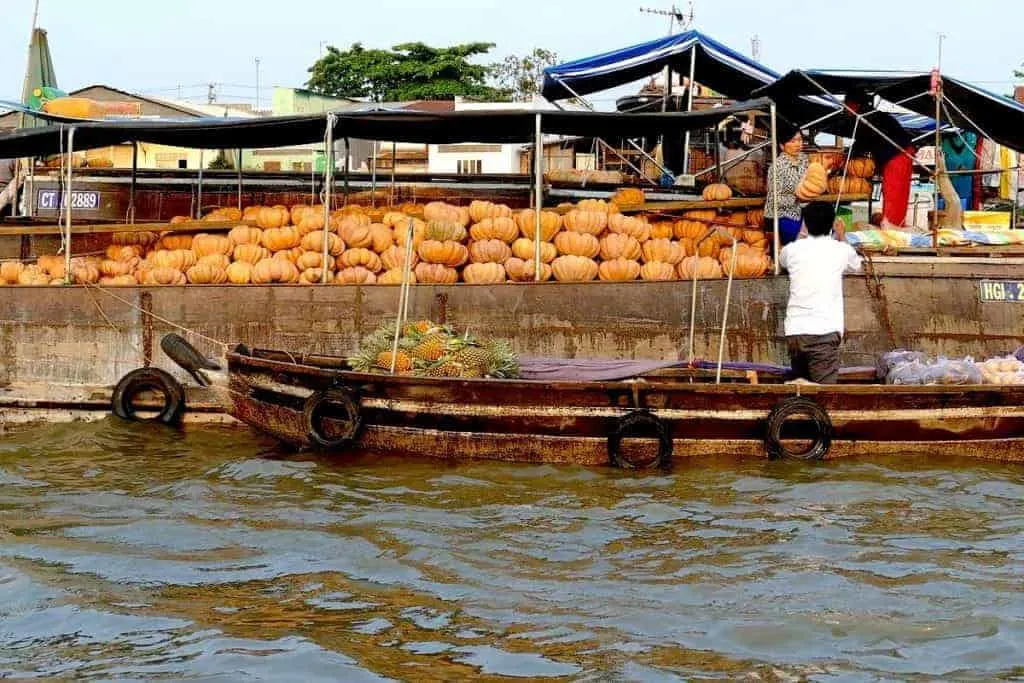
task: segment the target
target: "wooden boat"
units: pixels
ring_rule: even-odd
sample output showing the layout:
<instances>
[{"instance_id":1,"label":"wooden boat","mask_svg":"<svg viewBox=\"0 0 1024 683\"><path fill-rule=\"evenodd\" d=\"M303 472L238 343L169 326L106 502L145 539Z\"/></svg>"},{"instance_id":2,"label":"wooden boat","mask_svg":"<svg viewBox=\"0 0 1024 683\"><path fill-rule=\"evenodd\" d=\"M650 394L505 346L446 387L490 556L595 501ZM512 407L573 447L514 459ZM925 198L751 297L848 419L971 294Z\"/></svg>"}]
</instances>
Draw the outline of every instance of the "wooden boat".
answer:
<instances>
[{"instance_id":1,"label":"wooden boat","mask_svg":"<svg viewBox=\"0 0 1024 683\"><path fill-rule=\"evenodd\" d=\"M233 417L294 447L425 457L487 459L516 462L649 467L697 456L791 457L805 460L876 454L956 455L1005 461L1024 461L1024 386L889 386L870 383L870 372L834 386L751 383L752 377L737 372L718 385L690 369L655 372L623 381L542 382L517 380L440 379L353 373L341 358L238 349L228 355Z\"/></svg>"}]
</instances>

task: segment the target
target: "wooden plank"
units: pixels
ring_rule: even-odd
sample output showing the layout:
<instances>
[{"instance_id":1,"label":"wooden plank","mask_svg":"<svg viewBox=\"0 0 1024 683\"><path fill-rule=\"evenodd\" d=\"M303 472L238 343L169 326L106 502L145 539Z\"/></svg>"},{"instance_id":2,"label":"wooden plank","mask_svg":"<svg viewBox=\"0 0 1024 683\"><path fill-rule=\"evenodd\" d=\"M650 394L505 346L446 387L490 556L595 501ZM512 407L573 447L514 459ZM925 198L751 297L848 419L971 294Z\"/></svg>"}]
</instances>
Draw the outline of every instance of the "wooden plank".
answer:
<instances>
[{"instance_id":1,"label":"wooden plank","mask_svg":"<svg viewBox=\"0 0 1024 683\"><path fill-rule=\"evenodd\" d=\"M737 198L721 201L712 201L696 200L649 202L642 205L622 208L622 213L664 212L699 210L754 209L763 207L766 201L764 197L752 197L750 198ZM839 195L824 195L817 199L823 202L834 203L838 201L843 204L868 200L868 195L863 195L844 195L840 199Z\"/></svg>"},{"instance_id":2,"label":"wooden plank","mask_svg":"<svg viewBox=\"0 0 1024 683\"><path fill-rule=\"evenodd\" d=\"M255 221L191 221L173 224L163 222L159 223L147 223L123 224L109 223L77 226L72 223L72 234L76 235L85 234L106 234L130 232L165 232L190 233L227 231L240 224L255 225ZM24 236L59 235L63 233L63 226L55 224L9 227L0 227L0 237L9 236Z\"/></svg>"}]
</instances>

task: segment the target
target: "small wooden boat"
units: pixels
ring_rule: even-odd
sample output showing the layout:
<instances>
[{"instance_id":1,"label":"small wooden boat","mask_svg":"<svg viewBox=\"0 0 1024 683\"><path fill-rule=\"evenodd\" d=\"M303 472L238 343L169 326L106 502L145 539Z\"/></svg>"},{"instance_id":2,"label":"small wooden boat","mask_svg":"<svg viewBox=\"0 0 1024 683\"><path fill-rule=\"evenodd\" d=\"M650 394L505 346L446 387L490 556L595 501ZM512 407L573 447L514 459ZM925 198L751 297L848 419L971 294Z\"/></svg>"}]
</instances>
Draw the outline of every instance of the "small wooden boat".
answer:
<instances>
[{"instance_id":1,"label":"small wooden boat","mask_svg":"<svg viewBox=\"0 0 1024 683\"><path fill-rule=\"evenodd\" d=\"M228 355L233 417L294 447L420 457L490 459L512 462L614 465L630 468L656 466L695 456L789 457L807 460L878 454L956 455L1005 461L1024 461L1024 386L889 386L872 383L871 372L832 386L753 383L750 375L736 372L719 385L691 368L654 372L627 380L556 382L480 379L439 379L349 372L342 358L239 349Z\"/></svg>"}]
</instances>

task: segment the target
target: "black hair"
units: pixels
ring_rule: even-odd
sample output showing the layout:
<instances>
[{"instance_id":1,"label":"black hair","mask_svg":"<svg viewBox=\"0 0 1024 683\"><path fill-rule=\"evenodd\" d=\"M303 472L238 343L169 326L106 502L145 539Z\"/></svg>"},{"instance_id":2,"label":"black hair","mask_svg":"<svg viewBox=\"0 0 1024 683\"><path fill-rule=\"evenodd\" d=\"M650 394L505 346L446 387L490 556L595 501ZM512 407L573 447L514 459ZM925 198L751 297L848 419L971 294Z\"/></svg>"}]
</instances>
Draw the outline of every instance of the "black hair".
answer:
<instances>
[{"instance_id":1,"label":"black hair","mask_svg":"<svg viewBox=\"0 0 1024 683\"><path fill-rule=\"evenodd\" d=\"M831 203L821 202L812 202L805 207L801 213L809 235L816 236L824 236L830 234L834 224L836 215L834 207Z\"/></svg>"},{"instance_id":2,"label":"black hair","mask_svg":"<svg viewBox=\"0 0 1024 683\"><path fill-rule=\"evenodd\" d=\"M799 133L801 133L800 127L783 118L779 117L776 123L776 131L777 143L780 148L782 147Z\"/></svg>"}]
</instances>

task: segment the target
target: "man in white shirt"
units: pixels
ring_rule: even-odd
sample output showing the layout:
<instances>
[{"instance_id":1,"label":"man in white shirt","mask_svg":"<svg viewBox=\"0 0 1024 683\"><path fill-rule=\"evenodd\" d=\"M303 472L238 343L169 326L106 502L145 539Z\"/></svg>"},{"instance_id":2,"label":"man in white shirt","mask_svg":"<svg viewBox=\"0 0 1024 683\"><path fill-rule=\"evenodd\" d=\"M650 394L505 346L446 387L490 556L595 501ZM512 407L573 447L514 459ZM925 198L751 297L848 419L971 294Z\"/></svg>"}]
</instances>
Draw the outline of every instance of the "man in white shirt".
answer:
<instances>
[{"instance_id":1,"label":"man in white shirt","mask_svg":"<svg viewBox=\"0 0 1024 683\"><path fill-rule=\"evenodd\" d=\"M803 209L803 220L808 236L784 247L779 256L780 266L789 272L790 290L784 327L794 376L821 384L837 384L840 366L839 349L844 331L843 274L861 272L862 260L850 245L832 238L831 233L835 220L835 211L831 204L816 201Z\"/></svg>"}]
</instances>

